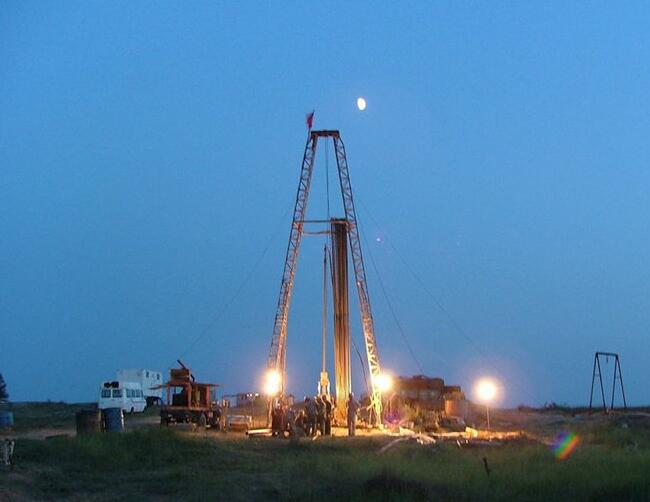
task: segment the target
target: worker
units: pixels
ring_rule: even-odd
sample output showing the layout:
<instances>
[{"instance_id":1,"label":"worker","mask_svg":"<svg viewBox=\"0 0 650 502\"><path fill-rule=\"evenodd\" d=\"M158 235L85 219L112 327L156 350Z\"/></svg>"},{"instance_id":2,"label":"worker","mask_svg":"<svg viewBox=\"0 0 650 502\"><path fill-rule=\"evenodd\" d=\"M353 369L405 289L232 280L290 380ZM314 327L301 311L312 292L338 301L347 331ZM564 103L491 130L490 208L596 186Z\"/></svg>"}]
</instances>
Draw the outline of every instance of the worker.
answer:
<instances>
[{"instance_id":1,"label":"worker","mask_svg":"<svg viewBox=\"0 0 650 502\"><path fill-rule=\"evenodd\" d=\"M284 437L284 432L286 428L286 418L287 408L286 404L282 403L280 405L280 432L279 437L285 438Z\"/></svg>"},{"instance_id":2,"label":"worker","mask_svg":"<svg viewBox=\"0 0 650 502\"><path fill-rule=\"evenodd\" d=\"M325 405L325 427L324 425L325 430L324 435L331 435L331 430L333 410L333 405L331 400L324 394L322 398Z\"/></svg>"},{"instance_id":3,"label":"worker","mask_svg":"<svg viewBox=\"0 0 650 502\"><path fill-rule=\"evenodd\" d=\"M280 404L276 403L273 407L271 412L272 432L272 437L277 437L281 434L282 420L282 412Z\"/></svg>"},{"instance_id":4,"label":"worker","mask_svg":"<svg viewBox=\"0 0 650 502\"><path fill-rule=\"evenodd\" d=\"M321 436L325 435L325 404L321 396L317 395L315 398L315 402L317 407L317 429Z\"/></svg>"},{"instance_id":5,"label":"worker","mask_svg":"<svg viewBox=\"0 0 650 502\"><path fill-rule=\"evenodd\" d=\"M304 406L302 410L302 427L305 435L308 436L310 431L309 420L308 410L309 406L309 397L306 396L304 399Z\"/></svg>"},{"instance_id":6,"label":"worker","mask_svg":"<svg viewBox=\"0 0 650 502\"><path fill-rule=\"evenodd\" d=\"M350 392L347 404L347 418L348 434L350 437L355 436L356 430L356 420L359 404L354 397L354 393Z\"/></svg>"},{"instance_id":7,"label":"worker","mask_svg":"<svg viewBox=\"0 0 650 502\"><path fill-rule=\"evenodd\" d=\"M221 425L222 409L219 403L215 403L214 406L213 416L213 420L212 424L215 429L218 430L222 430Z\"/></svg>"},{"instance_id":8,"label":"worker","mask_svg":"<svg viewBox=\"0 0 650 502\"><path fill-rule=\"evenodd\" d=\"M281 410L280 437L285 437L285 432L287 429L287 415L290 409L287 404L284 400L281 403Z\"/></svg>"},{"instance_id":9,"label":"worker","mask_svg":"<svg viewBox=\"0 0 650 502\"><path fill-rule=\"evenodd\" d=\"M314 400L310 397L306 397L305 400L306 405L307 425L307 435L311 437L316 435L317 406Z\"/></svg>"},{"instance_id":10,"label":"worker","mask_svg":"<svg viewBox=\"0 0 650 502\"><path fill-rule=\"evenodd\" d=\"M0 458L4 466L7 466L13 469L14 463L14 457L15 441L14 439L6 438L0 445L2 448L2 455Z\"/></svg>"},{"instance_id":11,"label":"worker","mask_svg":"<svg viewBox=\"0 0 650 502\"><path fill-rule=\"evenodd\" d=\"M286 431L289 437L293 436L294 434L295 422L297 417L294 411L291 407L287 407L285 414L285 423L283 427L283 431Z\"/></svg>"},{"instance_id":12,"label":"worker","mask_svg":"<svg viewBox=\"0 0 650 502\"><path fill-rule=\"evenodd\" d=\"M304 410L299 410L294 422L293 433L293 437L301 437L305 434L306 428L306 420Z\"/></svg>"},{"instance_id":13,"label":"worker","mask_svg":"<svg viewBox=\"0 0 650 502\"><path fill-rule=\"evenodd\" d=\"M219 430L221 431L225 431L226 429L226 410L229 406L229 401L223 400L222 403L221 412L219 418Z\"/></svg>"}]
</instances>

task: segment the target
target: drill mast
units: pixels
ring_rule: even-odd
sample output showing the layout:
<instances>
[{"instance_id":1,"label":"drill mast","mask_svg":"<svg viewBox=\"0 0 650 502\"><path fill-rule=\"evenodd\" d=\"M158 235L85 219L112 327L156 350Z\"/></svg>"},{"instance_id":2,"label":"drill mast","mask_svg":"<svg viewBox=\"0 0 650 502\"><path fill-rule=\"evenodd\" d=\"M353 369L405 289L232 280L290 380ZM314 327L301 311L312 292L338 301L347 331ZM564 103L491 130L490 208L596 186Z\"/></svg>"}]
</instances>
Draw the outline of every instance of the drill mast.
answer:
<instances>
[{"instance_id":1,"label":"drill mast","mask_svg":"<svg viewBox=\"0 0 650 502\"><path fill-rule=\"evenodd\" d=\"M380 373L380 365L368 292L366 276L346 155L344 145L337 130L319 130L310 132L305 148L284 267L268 360L269 369L275 370L282 376L281 384L283 392L286 369L286 346L288 315L304 224L316 150L319 138L332 138L334 145L343 205L347 222L347 230L356 282L368 365L371 378L371 405L374 415L373 420L379 420L381 416L381 394L377 384L377 379Z\"/></svg>"}]
</instances>

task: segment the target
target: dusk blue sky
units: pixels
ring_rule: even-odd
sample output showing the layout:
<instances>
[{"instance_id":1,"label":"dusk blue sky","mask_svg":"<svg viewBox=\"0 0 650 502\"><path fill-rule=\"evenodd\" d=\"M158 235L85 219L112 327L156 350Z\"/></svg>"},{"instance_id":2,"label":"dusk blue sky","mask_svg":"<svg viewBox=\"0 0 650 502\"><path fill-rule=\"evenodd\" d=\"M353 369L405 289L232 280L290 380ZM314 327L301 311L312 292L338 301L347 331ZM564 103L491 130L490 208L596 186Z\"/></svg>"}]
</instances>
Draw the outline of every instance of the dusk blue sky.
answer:
<instances>
[{"instance_id":1,"label":"dusk blue sky","mask_svg":"<svg viewBox=\"0 0 650 502\"><path fill-rule=\"evenodd\" d=\"M619 351L629 404L648 404L650 301L650 7L647 2L176 2L12 2L0 4L0 367L13 400L93 401L99 383L125 366L167 370L180 355L201 380L220 382L225 393L258 389L269 348L292 209L306 136L305 113L315 109L315 128L339 128L345 143L364 241L369 286L382 365L396 375L419 374L382 293L380 279L423 371L469 389L477 376L493 375L503 382L503 404L587 403L594 350ZM309 237L303 243L290 318L288 346L288 387L298 395L314 392L320 364L322 237ZM318 151L309 216L325 216L325 165L335 166L331 148ZM351 326L355 342L363 350L357 303L353 300ZM368 99L363 113L355 106L358 95ZM356 359L355 390L363 388ZM611 378L612 362L603 369Z\"/></svg>"}]
</instances>

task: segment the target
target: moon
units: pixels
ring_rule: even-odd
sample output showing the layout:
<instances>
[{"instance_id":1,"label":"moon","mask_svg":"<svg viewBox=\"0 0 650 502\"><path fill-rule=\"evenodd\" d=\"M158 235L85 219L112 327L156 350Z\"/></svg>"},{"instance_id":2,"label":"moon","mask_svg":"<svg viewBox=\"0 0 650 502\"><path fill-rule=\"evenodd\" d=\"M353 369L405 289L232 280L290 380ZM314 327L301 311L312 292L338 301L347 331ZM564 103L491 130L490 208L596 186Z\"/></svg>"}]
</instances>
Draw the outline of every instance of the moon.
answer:
<instances>
[{"instance_id":1,"label":"moon","mask_svg":"<svg viewBox=\"0 0 650 502\"><path fill-rule=\"evenodd\" d=\"M365 110L367 105L366 101L363 97L359 97L357 100L357 107L360 111L364 111Z\"/></svg>"}]
</instances>

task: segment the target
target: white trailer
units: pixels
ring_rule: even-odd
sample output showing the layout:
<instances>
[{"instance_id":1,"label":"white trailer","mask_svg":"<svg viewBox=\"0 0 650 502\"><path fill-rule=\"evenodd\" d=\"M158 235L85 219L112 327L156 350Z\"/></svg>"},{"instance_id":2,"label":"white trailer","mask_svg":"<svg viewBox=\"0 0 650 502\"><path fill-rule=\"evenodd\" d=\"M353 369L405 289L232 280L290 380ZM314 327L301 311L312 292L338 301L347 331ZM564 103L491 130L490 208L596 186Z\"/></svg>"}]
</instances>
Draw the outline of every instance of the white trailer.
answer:
<instances>
[{"instance_id":1,"label":"white trailer","mask_svg":"<svg viewBox=\"0 0 650 502\"><path fill-rule=\"evenodd\" d=\"M164 383L162 373L157 371L145 369L119 369L117 372L117 380L122 381L139 383L143 391L147 406L162 403L162 396L163 394L161 386Z\"/></svg>"}]
</instances>

